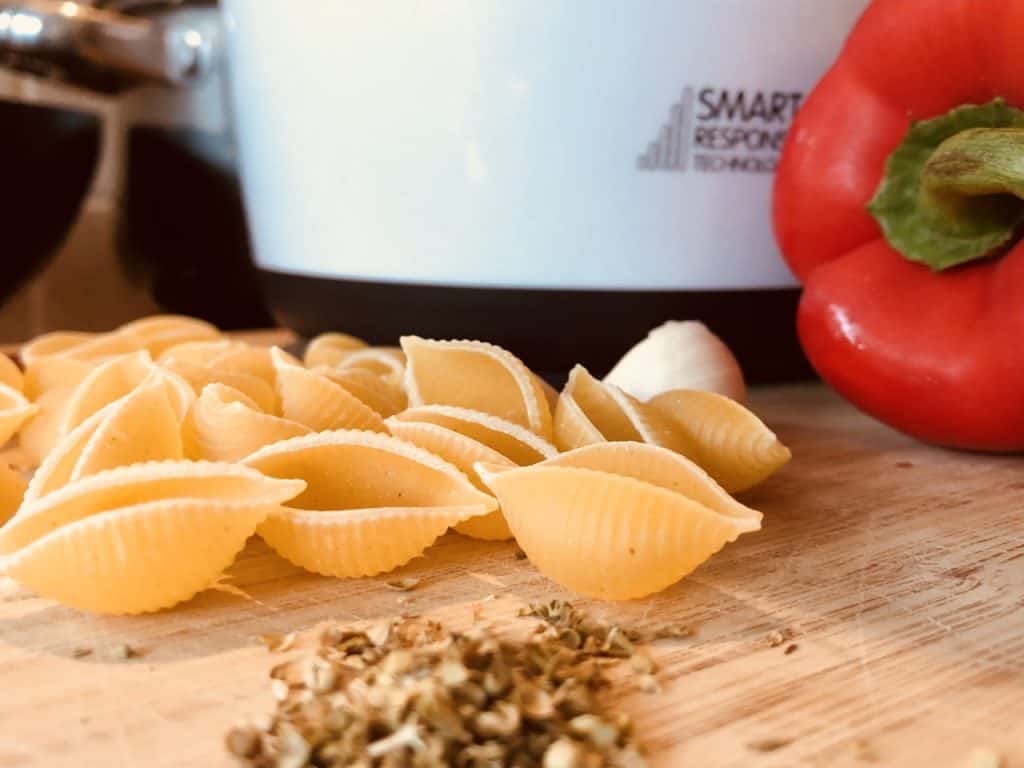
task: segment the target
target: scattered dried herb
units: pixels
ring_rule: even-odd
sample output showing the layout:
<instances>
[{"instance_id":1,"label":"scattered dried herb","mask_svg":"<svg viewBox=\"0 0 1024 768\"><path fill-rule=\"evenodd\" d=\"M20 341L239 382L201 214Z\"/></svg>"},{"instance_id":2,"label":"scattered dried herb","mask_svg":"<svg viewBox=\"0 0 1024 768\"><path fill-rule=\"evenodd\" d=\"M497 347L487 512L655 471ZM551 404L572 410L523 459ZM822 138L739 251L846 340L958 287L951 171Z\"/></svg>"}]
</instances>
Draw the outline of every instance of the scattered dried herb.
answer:
<instances>
[{"instance_id":1,"label":"scattered dried herb","mask_svg":"<svg viewBox=\"0 0 1024 768\"><path fill-rule=\"evenodd\" d=\"M71 650L71 658L77 659L82 658L89 656L93 653L93 649L86 647L76 647Z\"/></svg>"},{"instance_id":2,"label":"scattered dried herb","mask_svg":"<svg viewBox=\"0 0 1024 768\"><path fill-rule=\"evenodd\" d=\"M767 738L757 740L747 743L747 748L756 752L767 753L776 751L784 748L792 743L792 739L778 738Z\"/></svg>"},{"instance_id":3,"label":"scattered dried herb","mask_svg":"<svg viewBox=\"0 0 1024 768\"><path fill-rule=\"evenodd\" d=\"M407 577L400 579L386 582L385 586L391 589L401 591L410 591L416 588L422 583L423 579L416 577Z\"/></svg>"},{"instance_id":4,"label":"scattered dried herb","mask_svg":"<svg viewBox=\"0 0 1024 768\"><path fill-rule=\"evenodd\" d=\"M786 647L784 651L784 655L790 655L796 652L799 648L799 644L793 643Z\"/></svg>"},{"instance_id":5,"label":"scattered dried herb","mask_svg":"<svg viewBox=\"0 0 1024 768\"><path fill-rule=\"evenodd\" d=\"M101 655L105 660L116 661L126 660L137 657L142 655L140 650L124 643L117 643L109 646L103 649Z\"/></svg>"},{"instance_id":6,"label":"scattered dried herb","mask_svg":"<svg viewBox=\"0 0 1024 768\"><path fill-rule=\"evenodd\" d=\"M609 659L629 659L646 685L656 686L653 661L633 649L639 634L593 621L567 603L557 601L528 609L525 614L545 619L541 630L522 642L508 642L486 627L453 634L434 621L403 619L362 629L331 627L323 631L315 655L278 664L270 673L278 709L267 724L235 727L226 736L226 748L241 764L253 768L407 768L451 766L455 768L643 768L647 764L635 742L629 717L607 711L595 694L610 683L604 671Z\"/></svg>"},{"instance_id":7,"label":"scattered dried herb","mask_svg":"<svg viewBox=\"0 0 1024 768\"><path fill-rule=\"evenodd\" d=\"M776 630L769 632L766 639L770 647L777 647L785 643L794 637L795 634L792 629L787 628L782 630Z\"/></svg>"}]
</instances>

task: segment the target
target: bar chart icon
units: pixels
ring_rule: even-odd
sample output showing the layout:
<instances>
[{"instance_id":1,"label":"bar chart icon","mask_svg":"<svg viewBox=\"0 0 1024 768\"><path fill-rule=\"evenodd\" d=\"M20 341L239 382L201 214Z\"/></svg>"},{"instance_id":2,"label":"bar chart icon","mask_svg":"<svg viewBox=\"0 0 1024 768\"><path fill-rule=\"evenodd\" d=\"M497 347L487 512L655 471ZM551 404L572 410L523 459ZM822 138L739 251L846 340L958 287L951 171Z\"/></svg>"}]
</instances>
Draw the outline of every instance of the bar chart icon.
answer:
<instances>
[{"instance_id":1,"label":"bar chart icon","mask_svg":"<svg viewBox=\"0 0 1024 768\"><path fill-rule=\"evenodd\" d=\"M641 170L656 171L686 171L689 157L689 138L693 98L693 89L688 87L683 89L679 100L670 107L669 121L662 126L656 138L649 143L644 153L637 157L637 168Z\"/></svg>"}]
</instances>

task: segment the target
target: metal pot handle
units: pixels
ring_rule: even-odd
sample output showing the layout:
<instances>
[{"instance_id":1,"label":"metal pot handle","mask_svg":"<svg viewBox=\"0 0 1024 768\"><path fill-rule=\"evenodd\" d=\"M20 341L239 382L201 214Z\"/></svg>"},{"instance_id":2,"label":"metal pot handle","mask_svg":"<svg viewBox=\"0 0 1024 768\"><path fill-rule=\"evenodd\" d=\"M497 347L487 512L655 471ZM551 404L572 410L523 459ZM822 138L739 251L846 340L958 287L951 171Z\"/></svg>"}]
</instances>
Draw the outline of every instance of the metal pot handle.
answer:
<instances>
[{"instance_id":1,"label":"metal pot handle","mask_svg":"<svg viewBox=\"0 0 1024 768\"><path fill-rule=\"evenodd\" d=\"M0 0L0 52L15 57L15 66L20 58L51 63L79 62L128 80L155 82L172 85L184 85L199 79L211 68L215 44L207 32L182 23L168 24L159 19L128 15L66 0Z\"/></svg>"}]
</instances>

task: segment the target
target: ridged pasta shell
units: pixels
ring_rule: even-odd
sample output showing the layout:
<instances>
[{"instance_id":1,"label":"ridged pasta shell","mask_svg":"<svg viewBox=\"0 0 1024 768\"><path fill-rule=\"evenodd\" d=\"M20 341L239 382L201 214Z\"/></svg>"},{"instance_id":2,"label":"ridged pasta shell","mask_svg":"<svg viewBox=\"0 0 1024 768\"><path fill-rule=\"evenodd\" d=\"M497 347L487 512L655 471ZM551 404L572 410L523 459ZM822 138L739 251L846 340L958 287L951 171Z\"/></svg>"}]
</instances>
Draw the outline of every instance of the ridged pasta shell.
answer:
<instances>
[{"instance_id":1,"label":"ridged pasta shell","mask_svg":"<svg viewBox=\"0 0 1024 768\"><path fill-rule=\"evenodd\" d=\"M141 503L114 509L73 522L36 540L5 560L5 574L39 594L79 609L110 614L135 614L165 609L190 598L214 584L274 505L265 503L237 503L182 498Z\"/></svg>"},{"instance_id":2,"label":"ridged pasta shell","mask_svg":"<svg viewBox=\"0 0 1024 768\"><path fill-rule=\"evenodd\" d=\"M276 386L276 372L271 349L267 347L255 346L240 342L236 342L212 361L209 365L220 370L253 376L261 379L271 386ZM282 350L278 352L294 365L302 365L298 360Z\"/></svg>"},{"instance_id":3,"label":"ridged pasta shell","mask_svg":"<svg viewBox=\"0 0 1024 768\"><path fill-rule=\"evenodd\" d=\"M406 364L406 357L401 349L392 347L370 347L363 349L358 349L350 352L334 366L340 370L365 370L383 378L393 385L401 385L405 376Z\"/></svg>"},{"instance_id":4,"label":"ridged pasta shell","mask_svg":"<svg viewBox=\"0 0 1024 768\"><path fill-rule=\"evenodd\" d=\"M164 350L156 359L158 364L165 365L172 365L177 362L204 367L238 343L225 337L212 340L205 340L184 342L173 345Z\"/></svg>"},{"instance_id":5,"label":"ridged pasta shell","mask_svg":"<svg viewBox=\"0 0 1024 768\"><path fill-rule=\"evenodd\" d=\"M130 354L144 350L143 340L134 333L116 330L108 333L90 334L54 353L62 357L87 362L97 363L112 357ZM59 349L59 344L78 334L59 333L55 339L49 339L42 349ZM34 342L27 346L35 349L24 349L22 355L29 354L28 358L23 358L28 366L33 357L39 353L39 348Z\"/></svg>"},{"instance_id":6,"label":"ridged pasta shell","mask_svg":"<svg viewBox=\"0 0 1024 768\"><path fill-rule=\"evenodd\" d=\"M206 386L212 384L224 384L241 392L258 406L260 410L272 414L280 413L278 396L273 387L261 378L252 375L223 370L213 367L202 366L175 359L169 359L161 366L173 372L189 383L195 394L199 395Z\"/></svg>"},{"instance_id":7,"label":"ridged pasta shell","mask_svg":"<svg viewBox=\"0 0 1024 768\"><path fill-rule=\"evenodd\" d=\"M303 364L310 369L320 365L334 367L344 359L350 353L368 346L366 342L356 337L342 333L325 333L313 338L306 347L303 358Z\"/></svg>"},{"instance_id":8,"label":"ridged pasta shell","mask_svg":"<svg viewBox=\"0 0 1024 768\"><path fill-rule=\"evenodd\" d=\"M266 445L310 433L308 428L295 422L265 413L251 400L242 393L222 384L210 384L205 387L193 406L186 428L189 457L214 461L238 461Z\"/></svg>"},{"instance_id":9,"label":"ridged pasta shell","mask_svg":"<svg viewBox=\"0 0 1024 768\"><path fill-rule=\"evenodd\" d=\"M306 480L307 490L269 517L258 530L269 545L294 564L319 573L341 577L367 576L391 570L419 555L449 527L471 517L488 513L497 507L493 497L476 489L464 474L443 459L397 438L372 432L343 430L314 434L267 446L245 460L244 464L272 477L294 477Z\"/></svg>"},{"instance_id":10,"label":"ridged pasta shell","mask_svg":"<svg viewBox=\"0 0 1024 768\"><path fill-rule=\"evenodd\" d=\"M306 486L301 480L269 478L241 465L203 462L173 461L137 464L104 471L67 485L42 497L23 504L16 515L0 530L0 555L10 555L62 528L94 516L139 504L171 500L185 500L262 507L278 505L296 496Z\"/></svg>"},{"instance_id":11,"label":"ridged pasta shell","mask_svg":"<svg viewBox=\"0 0 1024 768\"><path fill-rule=\"evenodd\" d=\"M17 471L6 463L0 463L0 528L16 513L22 502L27 484L21 473Z\"/></svg>"},{"instance_id":12,"label":"ridged pasta shell","mask_svg":"<svg viewBox=\"0 0 1024 768\"><path fill-rule=\"evenodd\" d=\"M285 418L302 424L315 431L338 429L362 429L386 433L386 428L380 415L342 387L320 374L296 364L278 348L273 348L272 357L277 374L277 384L280 397L282 414Z\"/></svg>"},{"instance_id":13,"label":"ridged pasta shell","mask_svg":"<svg viewBox=\"0 0 1024 768\"><path fill-rule=\"evenodd\" d=\"M518 465L532 464L557 455L559 450L551 443L526 428L493 415L465 408L439 405L430 405L410 408L397 414L393 418L400 421L433 423L467 436L498 452Z\"/></svg>"},{"instance_id":14,"label":"ridged pasta shell","mask_svg":"<svg viewBox=\"0 0 1024 768\"><path fill-rule=\"evenodd\" d=\"M180 424L177 414L168 397L166 385L161 375L154 372L144 383L123 397L107 405L81 423L57 444L33 476L25 496L26 501L37 499L69 483L108 469L147 461L178 460L183 458Z\"/></svg>"},{"instance_id":15,"label":"ridged pasta shell","mask_svg":"<svg viewBox=\"0 0 1024 768\"><path fill-rule=\"evenodd\" d=\"M166 349L189 341L212 340L221 337L220 331L211 324L193 317L178 315L156 315L133 321L121 326L115 333L129 334L139 339L142 348L148 350L153 357L157 357Z\"/></svg>"},{"instance_id":16,"label":"ridged pasta shell","mask_svg":"<svg viewBox=\"0 0 1024 768\"><path fill-rule=\"evenodd\" d=\"M386 423L392 435L418 446L444 459L465 473L476 486L489 494L489 490L475 473L474 465L479 462L495 465L516 466L513 462L501 454L472 438L433 423L389 419ZM468 519L455 526L456 531L475 538L490 540L505 540L513 536L500 511L496 510L487 515Z\"/></svg>"},{"instance_id":17,"label":"ridged pasta shell","mask_svg":"<svg viewBox=\"0 0 1024 768\"><path fill-rule=\"evenodd\" d=\"M96 364L58 356L46 356L38 358L28 365L25 370L23 391L29 399L34 401L40 398L43 394L56 388L77 386L94 368Z\"/></svg>"},{"instance_id":18,"label":"ridged pasta shell","mask_svg":"<svg viewBox=\"0 0 1024 768\"><path fill-rule=\"evenodd\" d=\"M18 390L6 384L0 383L0 446L6 444L38 410L38 406L33 404Z\"/></svg>"},{"instance_id":19,"label":"ridged pasta shell","mask_svg":"<svg viewBox=\"0 0 1024 768\"><path fill-rule=\"evenodd\" d=\"M317 366L313 370L341 386L384 418L388 417L407 408L407 397L401 386L395 384L390 380L360 368L339 369Z\"/></svg>"},{"instance_id":20,"label":"ridged pasta shell","mask_svg":"<svg viewBox=\"0 0 1024 768\"><path fill-rule=\"evenodd\" d=\"M738 535L760 528L760 515L731 500L709 477L685 458L665 449L640 443L603 443L582 448L533 466L513 469L477 464L478 474L496 495L518 543L529 558L547 577L582 595L613 600L638 598L659 591L685 576Z\"/></svg>"},{"instance_id":21,"label":"ridged pasta shell","mask_svg":"<svg viewBox=\"0 0 1024 768\"><path fill-rule=\"evenodd\" d=\"M609 441L641 441L661 445L659 426L649 414L645 413L641 403L612 385L605 384L594 378L582 366L577 365L571 371L567 382L560 396L554 419L554 439L558 448L564 451L595 443Z\"/></svg>"},{"instance_id":22,"label":"ridged pasta shell","mask_svg":"<svg viewBox=\"0 0 1024 768\"><path fill-rule=\"evenodd\" d=\"M791 457L790 450L752 413L739 403L716 393L692 390L674 390L654 397L648 404L670 426L681 445L680 450L701 466L729 492L737 493L757 485L788 462Z\"/></svg>"},{"instance_id":23,"label":"ridged pasta shell","mask_svg":"<svg viewBox=\"0 0 1024 768\"><path fill-rule=\"evenodd\" d=\"M22 371L15 362L11 358L4 354L0 353L0 384L4 384L20 392L24 392L24 377Z\"/></svg>"},{"instance_id":24,"label":"ridged pasta shell","mask_svg":"<svg viewBox=\"0 0 1024 768\"><path fill-rule=\"evenodd\" d=\"M93 368L78 385L69 401L61 429L66 434L108 404L124 396L140 385L150 374L153 369L152 359L146 350L115 357Z\"/></svg>"},{"instance_id":25,"label":"ridged pasta shell","mask_svg":"<svg viewBox=\"0 0 1024 768\"><path fill-rule=\"evenodd\" d=\"M455 406L486 412L525 427L547 439L552 433L551 414L544 392L537 378L518 358L502 348L480 341L434 341L406 335L400 340L407 357L406 388L411 406L436 404Z\"/></svg>"},{"instance_id":26,"label":"ridged pasta shell","mask_svg":"<svg viewBox=\"0 0 1024 768\"><path fill-rule=\"evenodd\" d=\"M34 403L36 412L24 425L18 433L18 445L32 460L35 465L42 463L60 439L62 426L68 403L75 390L75 385L50 389L42 394Z\"/></svg>"},{"instance_id":27,"label":"ridged pasta shell","mask_svg":"<svg viewBox=\"0 0 1024 768\"><path fill-rule=\"evenodd\" d=\"M62 354L97 336L97 334L84 332L55 331L38 336L28 343L22 346L19 352L19 356L26 368L30 366L38 360L43 358Z\"/></svg>"}]
</instances>

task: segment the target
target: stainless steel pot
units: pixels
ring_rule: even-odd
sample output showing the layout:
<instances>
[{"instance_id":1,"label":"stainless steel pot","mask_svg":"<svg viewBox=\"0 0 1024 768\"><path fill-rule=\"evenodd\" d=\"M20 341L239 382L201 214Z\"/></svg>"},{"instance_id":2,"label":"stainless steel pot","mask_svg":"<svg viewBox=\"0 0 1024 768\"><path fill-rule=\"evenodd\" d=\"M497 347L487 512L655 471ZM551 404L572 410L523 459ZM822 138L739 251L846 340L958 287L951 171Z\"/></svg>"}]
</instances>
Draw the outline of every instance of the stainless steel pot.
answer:
<instances>
[{"instance_id":1,"label":"stainless steel pot","mask_svg":"<svg viewBox=\"0 0 1024 768\"><path fill-rule=\"evenodd\" d=\"M78 84L103 90L117 90L148 82L187 86L202 77L217 64L220 30L215 4L165 0L111 0L92 3L67 0L0 0L0 62L19 70L59 77Z\"/></svg>"}]
</instances>

